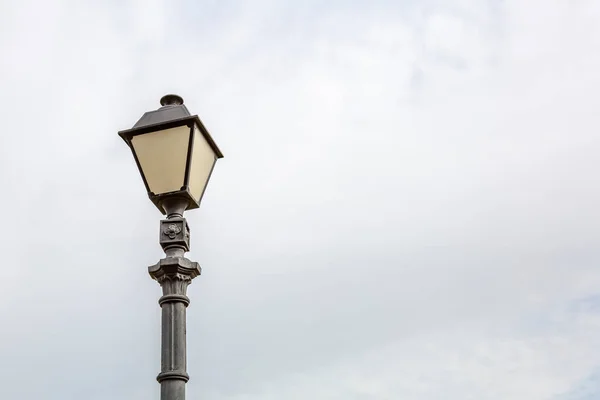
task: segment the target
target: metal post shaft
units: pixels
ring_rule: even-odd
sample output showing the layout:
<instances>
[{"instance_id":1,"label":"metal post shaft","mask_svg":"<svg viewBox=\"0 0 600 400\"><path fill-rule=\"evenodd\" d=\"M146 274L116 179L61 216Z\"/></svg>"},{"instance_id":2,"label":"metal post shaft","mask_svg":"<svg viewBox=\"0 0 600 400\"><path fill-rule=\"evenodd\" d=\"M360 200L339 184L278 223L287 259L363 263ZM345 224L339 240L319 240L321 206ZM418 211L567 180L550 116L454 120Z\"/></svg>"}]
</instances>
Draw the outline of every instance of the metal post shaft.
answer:
<instances>
[{"instance_id":1,"label":"metal post shaft","mask_svg":"<svg viewBox=\"0 0 600 400\"><path fill-rule=\"evenodd\" d=\"M161 373L156 377L161 386L161 400L185 400L185 386L189 378L187 373L186 354L186 309L190 302L186 294L188 286L195 277L200 275L201 269L198 263L191 261L184 257L185 252L189 250L189 229L186 221L183 217L184 208L176 201L164 207L167 213L167 219L161 222L160 243L165 252L166 257L160 260L156 265L149 267L149 274L162 286L163 296L158 300L162 310L161 353Z\"/></svg>"}]
</instances>

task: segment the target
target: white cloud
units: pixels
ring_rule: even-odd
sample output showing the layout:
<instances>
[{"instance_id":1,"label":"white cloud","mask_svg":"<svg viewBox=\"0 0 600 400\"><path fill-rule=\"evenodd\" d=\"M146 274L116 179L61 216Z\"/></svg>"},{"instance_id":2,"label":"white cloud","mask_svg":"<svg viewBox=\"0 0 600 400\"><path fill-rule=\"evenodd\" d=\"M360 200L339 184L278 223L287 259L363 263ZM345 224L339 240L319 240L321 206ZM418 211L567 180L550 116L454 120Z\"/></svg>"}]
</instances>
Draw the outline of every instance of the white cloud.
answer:
<instances>
[{"instance_id":1,"label":"white cloud","mask_svg":"<svg viewBox=\"0 0 600 400\"><path fill-rule=\"evenodd\" d=\"M400 6L381 2L351 6L284 5L273 2L223 4L46 2L2 3L0 47L5 133L0 136L0 184L11 195L0 198L6 212L5 247L6 300L0 304L0 320L7 321L0 359L15 360L0 396L28 398L78 397L147 398L157 391L152 378L158 370L158 289L143 269L162 255L154 240L158 214L145 198L138 174L116 131L130 126L166 92L180 92L191 110L199 114L224 151L201 210L190 214L194 257L205 267L203 276L190 288L189 341L190 395L239 400L262 398L552 399L584 381L598 362L598 322L594 312L577 313L567 308L574 300L596 293L599 286L597 157L598 40L598 4L581 0L577 2L427 2ZM545 329L528 326L529 317ZM82 366L67 376L62 370Z\"/></svg>"},{"instance_id":2,"label":"white cloud","mask_svg":"<svg viewBox=\"0 0 600 400\"><path fill-rule=\"evenodd\" d=\"M281 382L264 384L253 394L224 397L213 394L213 398L244 400L285 398L290 399L300 399L308 397L330 399L365 399L369 398L388 399L402 398L423 400L447 398L466 399L550 399L557 393L564 393L573 382L585 378L588 372L597 362L598 352L589 350L597 348L600 323L597 315L584 313L577 316L563 314L557 331L548 329L541 335L506 336L499 332L480 330L472 326L448 330L396 342L344 360L334 364L315 368L300 374L292 374Z\"/></svg>"}]
</instances>

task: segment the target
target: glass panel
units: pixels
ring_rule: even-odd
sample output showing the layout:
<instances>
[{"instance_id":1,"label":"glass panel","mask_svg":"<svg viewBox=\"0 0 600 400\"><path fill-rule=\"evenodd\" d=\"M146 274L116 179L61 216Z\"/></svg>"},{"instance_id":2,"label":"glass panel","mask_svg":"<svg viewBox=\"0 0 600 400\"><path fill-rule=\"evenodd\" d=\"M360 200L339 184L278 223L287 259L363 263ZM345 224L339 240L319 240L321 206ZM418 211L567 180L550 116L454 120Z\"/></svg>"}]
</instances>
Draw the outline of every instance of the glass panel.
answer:
<instances>
[{"instance_id":1,"label":"glass panel","mask_svg":"<svg viewBox=\"0 0 600 400\"><path fill-rule=\"evenodd\" d=\"M161 194L180 190L184 183L185 171L189 141L190 128L187 126L173 128L150 133L134 136L131 141L149 187L154 194Z\"/></svg>"},{"instance_id":2,"label":"glass panel","mask_svg":"<svg viewBox=\"0 0 600 400\"><path fill-rule=\"evenodd\" d=\"M188 183L191 195L198 202L201 197L210 175L211 171L216 160L216 155L209 144L201 133L198 127L194 125L194 145L192 152L189 183Z\"/></svg>"}]
</instances>

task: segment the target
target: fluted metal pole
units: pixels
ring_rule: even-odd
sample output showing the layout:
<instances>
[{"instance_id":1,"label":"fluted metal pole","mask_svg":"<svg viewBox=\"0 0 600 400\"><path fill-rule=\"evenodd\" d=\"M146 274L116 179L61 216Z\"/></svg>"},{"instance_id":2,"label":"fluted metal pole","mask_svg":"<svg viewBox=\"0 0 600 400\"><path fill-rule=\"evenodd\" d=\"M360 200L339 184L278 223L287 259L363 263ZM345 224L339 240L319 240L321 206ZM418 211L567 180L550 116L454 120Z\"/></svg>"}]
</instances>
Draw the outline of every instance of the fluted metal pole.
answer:
<instances>
[{"instance_id":1,"label":"fluted metal pole","mask_svg":"<svg viewBox=\"0 0 600 400\"><path fill-rule=\"evenodd\" d=\"M167 214L167 220L161 220L160 243L165 252L166 257L160 260L156 265L149 267L149 273L162 287L163 294L159 301L162 311L161 356L161 373L156 377L161 386L161 400L185 400L185 386L188 380L186 357L186 309L190 302L186 294L188 286L195 277L200 275L201 269L198 263L191 261L184 257L185 252L189 251L189 229L183 214L187 206L187 200L176 198L164 201L163 206Z\"/></svg>"}]
</instances>

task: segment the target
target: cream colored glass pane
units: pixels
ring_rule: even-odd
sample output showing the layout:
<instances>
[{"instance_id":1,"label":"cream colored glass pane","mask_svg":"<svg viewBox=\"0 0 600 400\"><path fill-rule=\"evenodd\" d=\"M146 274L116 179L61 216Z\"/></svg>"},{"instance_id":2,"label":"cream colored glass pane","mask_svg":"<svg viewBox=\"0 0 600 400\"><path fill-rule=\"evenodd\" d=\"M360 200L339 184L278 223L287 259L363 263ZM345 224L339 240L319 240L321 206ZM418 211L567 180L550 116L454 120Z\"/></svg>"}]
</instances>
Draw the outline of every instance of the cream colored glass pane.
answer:
<instances>
[{"instance_id":1,"label":"cream colored glass pane","mask_svg":"<svg viewBox=\"0 0 600 400\"><path fill-rule=\"evenodd\" d=\"M187 125L155 132L134 136L131 141L144 174L150 189L154 194L161 194L180 190L184 183L185 171L189 141L189 135L190 129Z\"/></svg>"},{"instance_id":2,"label":"cream colored glass pane","mask_svg":"<svg viewBox=\"0 0 600 400\"><path fill-rule=\"evenodd\" d=\"M190 171L189 188L193 198L197 201L199 201L210 174L213 166L216 160L216 156L209 144L201 133L197 126L194 127L194 145L192 152Z\"/></svg>"}]
</instances>

